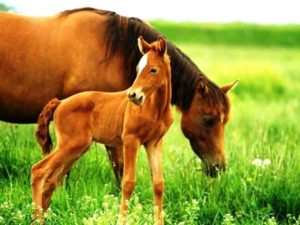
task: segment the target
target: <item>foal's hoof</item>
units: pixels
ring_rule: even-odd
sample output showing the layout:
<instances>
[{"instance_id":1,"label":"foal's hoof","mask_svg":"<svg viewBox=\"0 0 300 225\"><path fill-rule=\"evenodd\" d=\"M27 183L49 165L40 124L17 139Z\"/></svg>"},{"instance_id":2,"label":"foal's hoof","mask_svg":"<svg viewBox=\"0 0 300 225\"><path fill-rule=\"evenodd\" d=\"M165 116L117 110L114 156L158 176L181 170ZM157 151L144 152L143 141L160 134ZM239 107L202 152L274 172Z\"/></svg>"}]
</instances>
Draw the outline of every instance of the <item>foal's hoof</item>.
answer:
<instances>
[{"instance_id":1,"label":"foal's hoof","mask_svg":"<svg viewBox=\"0 0 300 225\"><path fill-rule=\"evenodd\" d=\"M125 225L126 223L126 216L120 215L119 215L117 223L117 225Z\"/></svg>"},{"instance_id":2,"label":"foal's hoof","mask_svg":"<svg viewBox=\"0 0 300 225\"><path fill-rule=\"evenodd\" d=\"M33 225L44 225L45 224L44 220L38 219L32 219L30 224Z\"/></svg>"},{"instance_id":3,"label":"foal's hoof","mask_svg":"<svg viewBox=\"0 0 300 225\"><path fill-rule=\"evenodd\" d=\"M32 215L31 224L32 225L44 225L45 223L44 217L40 212L37 214Z\"/></svg>"},{"instance_id":4,"label":"foal's hoof","mask_svg":"<svg viewBox=\"0 0 300 225\"><path fill-rule=\"evenodd\" d=\"M162 221L156 221L155 225L164 225L164 222Z\"/></svg>"}]
</instances>

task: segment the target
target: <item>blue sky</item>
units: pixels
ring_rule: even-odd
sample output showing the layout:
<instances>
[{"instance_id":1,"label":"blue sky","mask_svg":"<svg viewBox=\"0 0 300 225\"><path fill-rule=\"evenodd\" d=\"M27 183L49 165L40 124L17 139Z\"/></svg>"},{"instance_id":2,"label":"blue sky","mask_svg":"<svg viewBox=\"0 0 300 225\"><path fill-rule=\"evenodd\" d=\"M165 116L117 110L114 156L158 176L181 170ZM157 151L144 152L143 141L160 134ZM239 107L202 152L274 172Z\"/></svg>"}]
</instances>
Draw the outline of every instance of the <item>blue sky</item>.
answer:
<instances>
[{"instance_id":1,"label":"blue sky","mask_svg":"<svg viewBox=\"0 0 300 225\"><path fill-rule=\"evenodd\" d=\"M275 24L300 23L300 0L208 0L204 1L194 0L169 1L157 0L142 1L130 0L26 0L0 0L2 2L15 8L19 13L38 16L49 15L56 13L63 10L86 6L116 11L120 14L130 16L135 16L144 19L161 19L177 21L194 21L217 22L229 22L236 21Z\"/></svg>"}]
</instances>

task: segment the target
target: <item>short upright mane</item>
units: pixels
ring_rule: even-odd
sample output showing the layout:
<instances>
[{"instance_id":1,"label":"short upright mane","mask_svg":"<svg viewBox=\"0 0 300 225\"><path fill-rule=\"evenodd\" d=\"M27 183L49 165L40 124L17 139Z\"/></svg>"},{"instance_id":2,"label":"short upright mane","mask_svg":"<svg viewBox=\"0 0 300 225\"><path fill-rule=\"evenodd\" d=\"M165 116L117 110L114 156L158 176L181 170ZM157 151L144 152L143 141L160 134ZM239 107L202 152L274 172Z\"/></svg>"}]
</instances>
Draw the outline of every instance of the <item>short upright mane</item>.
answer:
<instances>
[{"instance_id":1,"label":"short upright mane","mask_svg":"<svg viewBox=\"0 0 300 225\"><path fill-rule=\"evenodd\" d=\"M82 11L91 11L99 14L108 16L106 42L108 49L107 55L111 56L117 53L121 55L124 60L123 62L126 73L128 74L130 83L133 83L136 76L136 66L141 56L136 43L139 36L142 36L148 42L154 42L161 34L153 28L138 18L120 16L114 12L89 8L82 8L62 12L61 15L70 15L70 14ZM195 93L198 82L201 81L207 88L209 90L210 96L213 102L222 102L226 108L228 104L225 96L216 84L209 80L205 75L190 59L190 58L168 40L167 46L169 55L171 60L172 76L172 103L179 107L183 111L188 109Z\"/></svg>"}]
</instances>

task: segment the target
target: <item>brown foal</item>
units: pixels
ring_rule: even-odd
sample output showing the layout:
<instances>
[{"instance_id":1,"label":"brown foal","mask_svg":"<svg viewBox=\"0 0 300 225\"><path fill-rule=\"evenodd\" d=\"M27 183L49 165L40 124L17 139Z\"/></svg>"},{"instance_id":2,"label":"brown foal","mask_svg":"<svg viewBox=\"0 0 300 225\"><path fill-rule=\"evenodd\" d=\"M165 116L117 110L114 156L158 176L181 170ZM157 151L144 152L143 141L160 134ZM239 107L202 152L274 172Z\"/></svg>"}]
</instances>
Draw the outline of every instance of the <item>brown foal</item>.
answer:
<instances>
[{"instance_id":1,"label":"brown foal","mask_svg":"<svg viewBox=\"0 0 300 225\"><path fill-rule=\"evenodd\" d=\"M140 145L144 145L146 149L153 181L154 200L156 224L163 224L162 212L164 185L162 166L162 138L173 122L171 104L171 71L169 57L166 52L166 41L160 36L157 41L149 44L141 36L138 40L139 49L143 55L137 67L138 76L132 86L126 91L112 93L96 92L92 91L80 93L63 100L53 99L45 106L39 117L37 136L44 152L48 152L51 145L51 138L49 134L49 123L53 115L54 126L57 137L57 145L54 151L32 167L32 183L33 201L35 208L33 219L44 219L43 213L48 209L51 197L57 185L61 183L65 174L70 171L71 167L88 149L93 140L113 147L123 146L124 164L124 175L122 183L122 196L119 220L124 225L127 208L127 203L134 189L136 178L136 164L137 152Z\"/></svg>"}]
</instances>

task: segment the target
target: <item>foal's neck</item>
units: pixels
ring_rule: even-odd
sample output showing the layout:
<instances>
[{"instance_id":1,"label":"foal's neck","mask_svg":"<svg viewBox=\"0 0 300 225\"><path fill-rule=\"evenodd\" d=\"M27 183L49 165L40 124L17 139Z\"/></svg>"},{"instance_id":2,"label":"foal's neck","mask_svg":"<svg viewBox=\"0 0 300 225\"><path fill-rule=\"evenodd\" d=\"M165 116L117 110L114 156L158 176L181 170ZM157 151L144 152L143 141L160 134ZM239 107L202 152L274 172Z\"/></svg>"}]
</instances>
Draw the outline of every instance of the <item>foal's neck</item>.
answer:
<instances>
[{"instance_id":1,"label":"foal's neck","mask_svg":"<svg viewBox=\"0 0 300 225\"><path fill-rule=\"evenodd\" d=\"M170 109L171 103L171 92L172 94L171 85L171 76L169 72L169 70L167 75L166 73L167 78L167 82L157 89L150 97L153 102L155 102L157 108L158 114L159 117L164 115Z\"/></svg>"}]
</instances>

